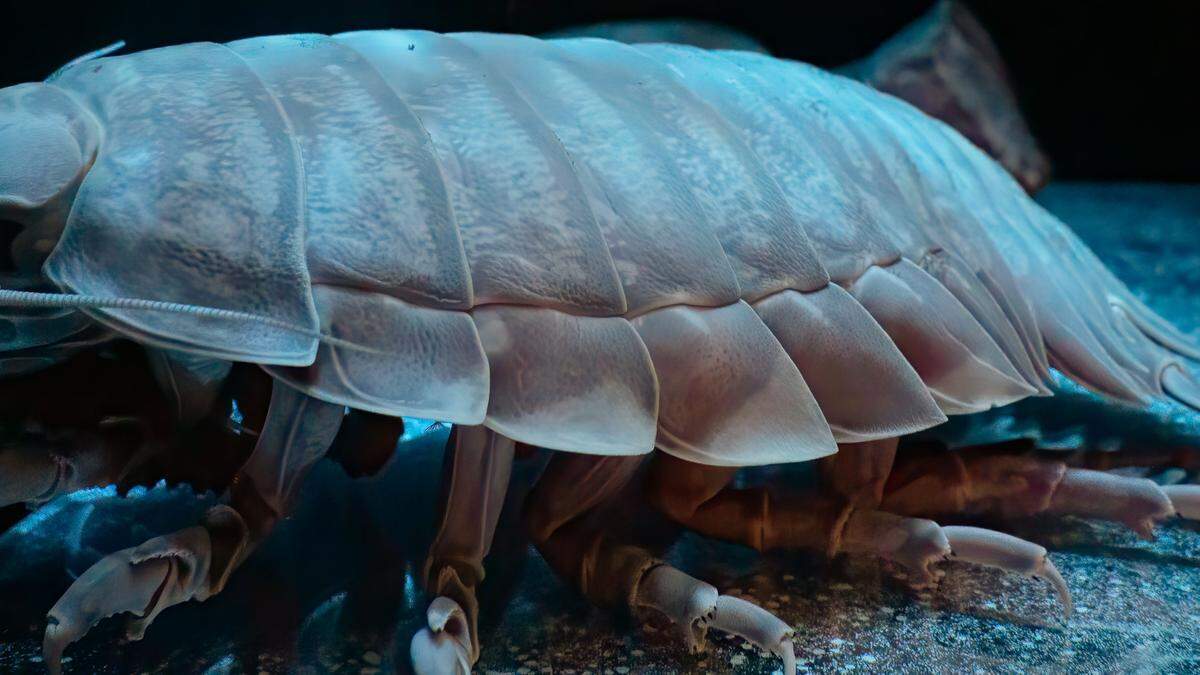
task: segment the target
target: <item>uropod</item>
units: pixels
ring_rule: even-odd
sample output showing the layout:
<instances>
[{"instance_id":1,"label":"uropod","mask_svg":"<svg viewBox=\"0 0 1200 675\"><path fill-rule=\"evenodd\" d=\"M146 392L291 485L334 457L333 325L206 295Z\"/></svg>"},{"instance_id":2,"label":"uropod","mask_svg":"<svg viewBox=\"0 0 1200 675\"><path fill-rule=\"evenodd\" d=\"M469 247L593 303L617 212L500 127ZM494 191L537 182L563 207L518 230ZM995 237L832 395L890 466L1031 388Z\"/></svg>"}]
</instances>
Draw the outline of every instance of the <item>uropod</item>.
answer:
<instances>
[{"instance_id":1,"label":"uropod","mask_svg":"<svg viewBox=\"0 0 1200 675\"><path fill-rule=\"evenodd\" d=\"M917 516L968 510L1050 511L1125 520L1146 533L1158 519L1200 511L1198 492L1041 462L893 461L898 438L946 420L1047 393L1051 367L1106 396L1140 405L1165 395L1200 408L1200 392L1180 360L1200 351L1130 293L1063 224L1033 202L1003 169L951 129L894 98L807 65L756 54L586 39L544 40L508 35L381 31L332 36L296 35L180 46L77 62L46 81L0 89L0 219L9 238L0 293L3 372L28 374L111 337L144 346L183 426L203 416L236 361L262 366L273 381L265 421L223 501L200 524L107 556L78 578L49 612L44 649L48 666L57 671L64 649L104 616L133 612L136 635L172 604L211 597L287 513L310 467L327 453L349 408L386 423L406 415L453 423L448 501L424 572L429 624L412 641L412 661L419 672L467 672L479 655L476 594L517 443L556 450L525 504L524 518L534 544L555 571L598 605L661 610L698 649L710 628L741 635L795 666L788 624L666 564L609 516L651 452L644 494L663 514L699 532L761 548L810 548L890 557L930 582L933 564L949 556L1048 578L1069 606L1069 596L1044 548L991 530L943 526ZM828 478L812 498L785 499L728 484L738 467L819 460ZM1037 477L1040 491L1015 492L1016 475Z\"/></svg>"}]
</instances>

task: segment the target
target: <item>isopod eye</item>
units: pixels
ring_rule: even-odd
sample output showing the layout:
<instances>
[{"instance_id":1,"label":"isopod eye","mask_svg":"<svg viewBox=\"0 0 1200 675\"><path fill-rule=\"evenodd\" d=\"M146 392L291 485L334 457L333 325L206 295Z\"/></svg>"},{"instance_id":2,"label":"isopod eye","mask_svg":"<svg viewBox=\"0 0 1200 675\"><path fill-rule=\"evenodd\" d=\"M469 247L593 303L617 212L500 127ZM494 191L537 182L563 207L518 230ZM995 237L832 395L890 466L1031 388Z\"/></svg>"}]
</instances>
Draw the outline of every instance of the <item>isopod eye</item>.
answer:
<instances>
[{"instance_id":1,"label":"isopod eye","mask_svg":"<svg viewBox=\"0 0 1200 675\"><path fill-rule=\"evenodd\" d=\"M84 167L83 157L78 143L65 125L53 119L42 120L25 113L0 115L0 210L22 209L26 210L41 207L68 188Z\"/></svg>"}]
</instances>

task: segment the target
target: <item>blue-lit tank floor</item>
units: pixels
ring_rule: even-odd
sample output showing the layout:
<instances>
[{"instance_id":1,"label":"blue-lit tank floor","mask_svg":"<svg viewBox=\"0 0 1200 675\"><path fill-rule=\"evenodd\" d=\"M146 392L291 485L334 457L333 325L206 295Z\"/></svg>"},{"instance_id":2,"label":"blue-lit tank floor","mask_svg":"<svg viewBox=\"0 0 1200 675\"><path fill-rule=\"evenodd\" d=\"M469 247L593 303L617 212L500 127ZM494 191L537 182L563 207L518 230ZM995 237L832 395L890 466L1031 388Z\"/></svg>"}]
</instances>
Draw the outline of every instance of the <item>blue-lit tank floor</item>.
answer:
<instances>
[{"instance_id":1,"label":"blue-lit tank floor","mask_svg":"<svg viewBox=\"0 0 1200 675\"><path fill-rule=\"evenodd\" d=\"M685 535L670 556L682 569L759 603L794 625L800 668L808 671L967 672L1200 672L1200 526L1169 523L1150 544L1115 526L1067 519L1013 524L1009 531L1047 546L1074 595L1077 614L1065 624L1051 590L1042 582L963 565L951 566L939 589L918 596L870 560L824 562L812 556L759 556L740 548ZM421 619L425 603L412 578L428 538L445 429L411 429L404 457L375 479L351 481L332 463L320 464L305 489L300 509L238 573L225 591L207 602L185 604L162 613L141 643L123 643L119 619L104 623L68 651L67 672L360 673L404 671L408 640ZM689 656L662 623L624 623L589 608L558 582L510 523L498 536L483 592L483 656L477 672L521 673L773 672L780 664L739 640L717 637L704 656ZM188 489L158 487L123 499L106 490L81 493L51 503L0 536L0 672L41 672L40 645L44 614L68 583L102 554L192 523L213 498L194 498ZM1062 184L1051 186L1040 199L1067 220L1150 304L1190 332L1200 326L1200 187ZM1170 410L1144 414L1093 407L1093 425L1074 421L1056 434L1064 445L1090 428L1140 429L1200 440L1196 417ZM774 480L805 480L804 469L789 468ZM1087 404L1076 393L1055 404ZM1001 412L997 426L1015 424Z\"/></svg>"}]
</instances>

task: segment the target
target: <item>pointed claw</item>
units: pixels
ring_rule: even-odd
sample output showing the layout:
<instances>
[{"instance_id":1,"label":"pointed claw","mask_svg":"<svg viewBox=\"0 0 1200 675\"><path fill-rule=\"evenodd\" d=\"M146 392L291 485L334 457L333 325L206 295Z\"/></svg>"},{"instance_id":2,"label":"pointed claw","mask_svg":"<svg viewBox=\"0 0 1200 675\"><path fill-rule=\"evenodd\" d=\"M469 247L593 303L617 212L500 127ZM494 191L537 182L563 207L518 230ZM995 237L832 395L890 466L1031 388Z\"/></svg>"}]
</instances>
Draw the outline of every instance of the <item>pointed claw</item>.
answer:
<instances>
[{"instance_id":1,"label":"pointed claw","mask_svg":"<svg viewBox=\"0 0 1200 675\"><path fill-rule=\"evenodd\" d=\"M1051 561L1044 547L1003 533L976 527L958 526L943 526L942 530L949 542L956 560L998 568L1044 579L1052 584L1064 609L1064 617L1069 619L1073 611L1073 603L1065 581Z\"/></svg>"},{"instance_id":2,"label":"pointed claw","mask_svg":"<svg viewBox=\"0 0 1200 675\"><path fill-rule=\"evenodd\" d=\"M464 611L455 601L443 596L439 596L432 601L427 610L427 621L430 629L436 632L446 631L455 636L464 634L467 619Z\"/></svg>"},{"instance_id":3,"label":"pointed claw","mask_svg":"<svg viewBox=\"0 0 1200 675\"><path fill-rule=\"evenodd\" d=\"M60 671L62 654L69 645L81 638L96 624L108 617L130 612L137 617L131 625L130 638L137 639L162 609L195 597L206 598L210 544L206 528L196 526L162 537L152 539L137 547L118 551L100 560L77 579L48 613L43 648L44 661L52 674Z\"/></svg>"},{"instance_id":4,"label":"pointed claw","mask_svg":"<svg viewBox=\"0 0 1200 675\"><path fill-rule=\"evenodd\" d=\"M1175 485L1161 486L1161 490L1168 496L1178 516L1191 520L1200 520L1200 485L1188 484L1177 484Z\"/></svg>"},{"instance_id":5,"label":"pointed claw","mask_svg":"<svg viewBox=\"0 0 1200 675\"><path fill-rule=\"evenodd\" d=\"M903 566L907 572L910 586L918 590L935 586L945 573L933 566L943 561L951 554L950 545L940 527L932 520L905 517L881 511L861 510L854 513L847 524L842 547L847 552L866 553L879 556Z\"/></svg>"},{"instance_id":6,"label":"pointed claw","mask_svg":"<svg viewBox=\"0 0 1200 675\"><path fill-rule=\"evenodd\" d=\"M767 611L749 602L730 596L719 595L715 588L668 565L659 565L646 574L638 587L637 604L657 609L681 626L689 646L694 653L703 649L707 631L712 628L741 637L783 659L785 675L795 675L795 659L790 626Z\"/></svg>"},{"instance_id":7,"label":"pointed claw","mask_svg":"<svg viewBox=\"0 0 1200 675\"><path fill-rule=\"evenodd\" d=\"M440 596L432 601L427 611L427 627L415 634L410 645L410 657L414 672L418 675L469 675L471 667L470 638L467 616L459 605L448 597Z\"/></svg>"},{"instance_id":8,"label":"pointed claw","mask_svg":"<svg viewBox=\"0 0 1200 675\"><path fill-rule=\"evenodd\" d=\"M1158 485L1148 479L1116 475L1107 472L1084 469L1072 468L1067 470L1054 493L1048 512L1106 519L1124 524L1145 540L1154 540L1154 527L1159 522L1176 514L1170 499Z\"/></svg>"},{"instance_id":9,"label":"pointed claw","mask_svg":"<svg viewBox=\"0 0 1200 675\"><path fill-rule=\"evenodd\" d=\"M1063 609L1065 619L1070 619L1073 613L1073 601L1068 587L1065 580L1050 559L1047 556L1043 561L1041 571L1034 574L1033 576L1045 579L1052 585Z\"/></svg>"},{"instance_id":10,"label":"pointed claw","mask_svg":"<svg viewBox=\"0 0 1200 675\"><path fill-rule=\"evenodd\" d=\"M664 564L653 568L645 575L638 587L637 604L653 608L663 613L682 629L689 649L694 653L703 651L708 627L707 621L712 617L716 607L719 594L715 588L672 567Z\"/></svg>"},{"instance_id":11,"label":"pointed claw","mask_svg":"<svg viewBox=\"0 0 1200 675\"><path fill-rule=\"evenodd\" d=\"M1161 385L1168 394L1183 404L1196 410L1200 410L1200 386L1180 367L1173 365L1164 369L1160 376Z\"/></svg>"},{"instance_id":12,"label":"pointed claw","mask_svg":"<svg viewBox=\"0 0 1200 675\"><path fill-rule=\"evenodd\" d=\"M709 623L709 627L746 639L760 648L779 656L783 661L785 675L794 675L796 671L794 651L792 639L794 633L790 626L769 612L751 603L735 597L722 595L717 598L715 614Z\"/></svg>"},{"instance_id":13,"label":"pointed claw","mask_svg":"<svg viewBox=\"0 0 1200 675\"><path fill-rule=\"evenodd\" d=\"M169 562L165 559L158 559L135 565L127 558L131 548L101 559L76 580L48 614L43 646L43 656L49 670L53 673L59 672L62 654L67 646L81 638L96 624L108 617L122 613L145 613L151 609L169 573Z\"/></svg>"}]
</instances>

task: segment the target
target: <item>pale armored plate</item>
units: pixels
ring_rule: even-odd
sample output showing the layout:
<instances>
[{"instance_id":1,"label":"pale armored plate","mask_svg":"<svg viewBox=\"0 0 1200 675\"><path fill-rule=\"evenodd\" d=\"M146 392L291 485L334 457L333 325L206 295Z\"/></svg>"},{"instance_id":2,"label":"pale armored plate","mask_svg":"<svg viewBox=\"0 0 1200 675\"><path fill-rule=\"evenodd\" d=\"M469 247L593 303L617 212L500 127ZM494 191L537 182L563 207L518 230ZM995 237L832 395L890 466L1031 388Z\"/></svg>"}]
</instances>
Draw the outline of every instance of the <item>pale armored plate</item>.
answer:
<instances>
[{"instance_id":1,"label":"pale armored plate","mask_svg":"<svg viewBox=\"0 0 1200 675\"><path fill-rule=\"evenodd\" d=\"M884 163L870 129L862 124L857 110L845 104L846 88L855 84L839 76L833 76L808 64L767 58L758 58L751 54L736 54L728 57L776 83L777 94L814 140L819 141L821 150L837 173L843 177L849 190L860 200L869 213L872 238L883 237L876 247L884 242L916 260L931 244L914 223L929 218L920 199L903 193Z\"/></svg>"},{"instance_id":2,"label":"pale armored plate","mask_svg":"<svg viewBox=\"0 0 1200 675\"><path fill-rule=\"evenodd\" d=\"M824 128L836 140L851 171L851 183L858 186L883 234L890 238L913 262L924 265L930 261L930 253L941 246L951 250L943 258L953 256L958 244L969 252L987 244L980 236L969 244L959 240L947 242L943 233L958 231L940 223L941 217L926 201L927 187L920 181L910 160L888 129L877 121L865 98L881 98L880 94L867 90L863 85L804 64L770 60L758 60L770 73L780 69L791 74L787 80L790 90L801 92L814 103L809 106L796 106L797 110L811 109L812 113L806 116L811 126ZM1031 386L1041 387L1041 379L1029 356L1024 342L987 288L971 275L937 277L1001 347L1005 357ZM947 271L949 265L939 265L928 270Z\"/></svg>"},{"instance_id":3,"label":"pale armored plate","mask_svg":"<svg viewBox=\"0 0 1200 675\"><path fill-rule=\"evenodd\" d=\"M731 125L722 116L688 89L689 83L659 61L637 49L612 42L585 39L562 43L576 62L580 62L606 82L605 91L628 107L645 110L648 125L665 149L687 187L706 213L708 220L693 223L697 237L705 234L700 229L709 224L737 274L742 298L749 301L786 288L809 290L822 286L829 281L801 225L796 220L777 183Z\"/></svg>"},{"instance_id":4,"label":"pale armored plate","mask_svg":"<svg viewBox=\"0 0 1200 675\"><path fill-rule=\"evenodd\" d=\"M804 64L782 63L796 73L791 82L812 91L812 96L828 108L827 114L813 116L813 124L823 123L838 137L857 167L856 182L864 187L863 192L877 195L877 217L884 231L913 262L921 265L943 283L1000 346L1005 356L1031 386L1041 387L1041 378L1028 353L1029 348L989 291L973 273L963 275L935 274L950 271L952 264L931 265L931 253L940 248L949 250L939 254L944 262L962 250L976 258L996 255L984 237L969 238L943 222L944 215L931 206L925 197L930 191L917 173L905 150L885 123L878 119L868 99L882 98L880 94L866 89L863 85ZM987 247L987 253L979 254L975 250Z\"/></svg>"},{"instance_id":5,"label":"pale armored plate","mask_svg":"<svg viewBox=\"0 0 1200 675\"><path fill-rule=\"evenodd\" d=\"M88 310L100 319L147 341L236 360L293 365L310 364L316 349L316 322L304 256L303 191L299 153L277 105L244 61L223 46L201 43L96 60L65 71L53 84L76 93L107 129L103 147L78 192L67 228L43 269L57 283L75 292L108 298L148 299L233 311L242 315L123 309Z\"/></svg>"},{"instance_id":6,"label":"pale armored plate","mask_svg":"<svg viewBox=\"0 0 1200 675\"><path fill-rule=\"evenodd\" d=\"M808 233L831 277L838 281L852 280L869 266L889 264L900 257L902 251L884 230L878 214L881 208L862 186L863 179L839 137L817 120L830 113L827 104L819 98L806 94L803 88L803 77L785 63L756 54L739 52L720 52L715 55L732 65L731 75L756 91L763 102L759 105L775 107L779 120L764 130L785 147L791 145L790 153L806 159L813 173L821 176L821 184L805 186L812 198L838 203L841 214L826 218L822 226L808 227ZM776 173L781 176L785 170L795 171L797 166L775 168Z\"/></svg>"},{"instance_id":7,"label":"pale armored plate","mask_svg":"<svg viewBox=\"0 0 1200 675\"><path fill-rule=\"evenodd\" d=\"M837 442L859 442L900 436L939 424L946 420L918 375L886 333L862 306L840 286L832 284L812 293L784 291L755 302L753 307L787 352L804 377L830 426Z\"/></svg>"},{"instance_id":8,"label":"pale armored plate","mask_svg":"<svg viewBox=\"0 0 1200 675\"><path fill-rule=\"evenodd\" d=\"M55 196L79 174L85 162L79 143L59 121L42 120L30 114L4 114L0 121L0 149L4 149L6 157L23 145L38 148L41 154L37 161L8 161L0 163L0 184L6 187L0 197L0 206L14 205L24 209L31 209L42 205Z\"/></svg>"},{"instance_id":9,"label":"pale armored plate","mask_svg":"<svg viewBox=\"0 0 1200 675\"><path fill-rule=\"evenodd\" d=\"M790 357L755 312L743 302L718 308L667 307L642 316L633 322L648 349L660 382L659 448L682 459L716 466L743 466L805 461L837 452L832 433L813 395Z\"/></svg>"},{"instance_id":10,"label":"pale armored plate","mask_svg":"<svg viewBox=\"0 0 1200 675\"><path fill-rule=\"evenodd\" d=\"M337 41L359 52L370 62L414 113L432 139L470 268L476 304L509 303L551 307L578 314L609 315L622 314L627 308L608 251L568 157L535 112L490 65L464 44L450 37L419 31L379 31L336 35Z\"/></svg>"},{"instance_id":11,"label":"pale armored plate","mask_svg":"<svg viewBox=\"0 0 1200 675\"><path fill-rule=\"evenodd\" d=\"M861 110L871 112L864 117L864 124L873 124L881 137L895 138L898 154L894 156L897 174L913 170L914 189L927 196L933 218L919 222L931 239L963 260L993 297L1021 339L1025 350L1040 378L1049 376L1045 347L1032 311L1016 282L1012 265L1021 265L1022 259L1002 259L1001 253L986 233L982 218L986 218L987 205L978 203L970 209L964 200L954 197L961 189L962 176L949 169L945 161L934 152L926 135L914 129L909 121L915 111L904 103L862 88L847 88L848 95L857 91Z\"/></svg>"},{"instance_id":12,"label":"pale armored plate","mask_svg":"<svg viewBox=\"0 0 1200 675\"><path fill-rule=\"evenodd\" d=\"M425 308L379 293L317 285L313 289L325 339L312 366L305 368L268 368L274 376L317 398L381 414L435 419L458 424L480 424L488 406L489 366L473 322L466 312Z\"/></svg>"},{"instance_id":13,"label":"pale armored plate","mask_svg":"<svg viewBox=\"0 0 1200 675\"><path fill-rule=\"evenodd\" d=\"M430 307L467 309L473 305L470 274L430 139L412 113L365 60L354 51L327 37L308 34L247 39L227 45L248 62L281 106L301 151L305 187L307 263L312 281L379 291Z\"/></svg>"},{"instance_id":14,"label":"pale armored plate","mask_svg":"<svg viewBox=\"0 0 1200 675\"><path fill-rule=\"evenodd\" d=\"M460 37L481 52L521 93L559 139L575 165L601 227L624 288L631 316L674 303L711 306L731 303L739 298L737 281L705 213L671 159L652 116L644 112L645 101L631 101L624 82L608 73L593 60L574 55L570 42L544 42L517 36L469 34Z\"/></svg>"},{"instance_id":15,"label":"pale armored plate","mask_svg":"<svg viewBox=\"0 0 1200 675\"><path fill-rule=\"evenodd\" d=\"M546 448L602 455L631 455L647 453L653 449L659 402L656 374L645 347L627 320L617 317L580 317L545 308L491 305L472 311L491 369L491 392L485 425L514 440Z\"/></svg>"},{"instance_id":16,"label":"pale armored plate","mask_svg":"<svg viewBox=\"0 0 1200 675\"><path fill-rule=\"evenodd\" d=\"M988 187L983 184L967 154L957 144L953 135L916 115L904 113L957 179L959 193L970 197L987 223L984 232L1010 265L1033 309L1039 326L1046 339L1047 348L1053 365L1086 383L1114 397L1134 401L1143 401L1150 393L1120 364L1119 353L1110 336L1097 329L1098 319L1089 307L1093 300L1088 289L1082 288L1068 257L1060 258L1031 221L1018 199L1015 211L999 208L997 201L1003 191L1010 189L1019 190L1008 176Z\"/></svg>"},{"instance_id":17,"label":"pale armored plate","mask_svg":"<svg viewBox=\"0 0 1200 675\"><path fill-rule=\"evenodd\" d=\"M920 376L946 414L962 414L976 412L1015 401L1035 392L1015 372L1007 373L997 367L1008 364L989 357L1000 352L965 309L934 280L910 263L903 262L888 268L872 268L858 280L850 290L856 298L881 325Z\"/></svg>"}]
</instances>

